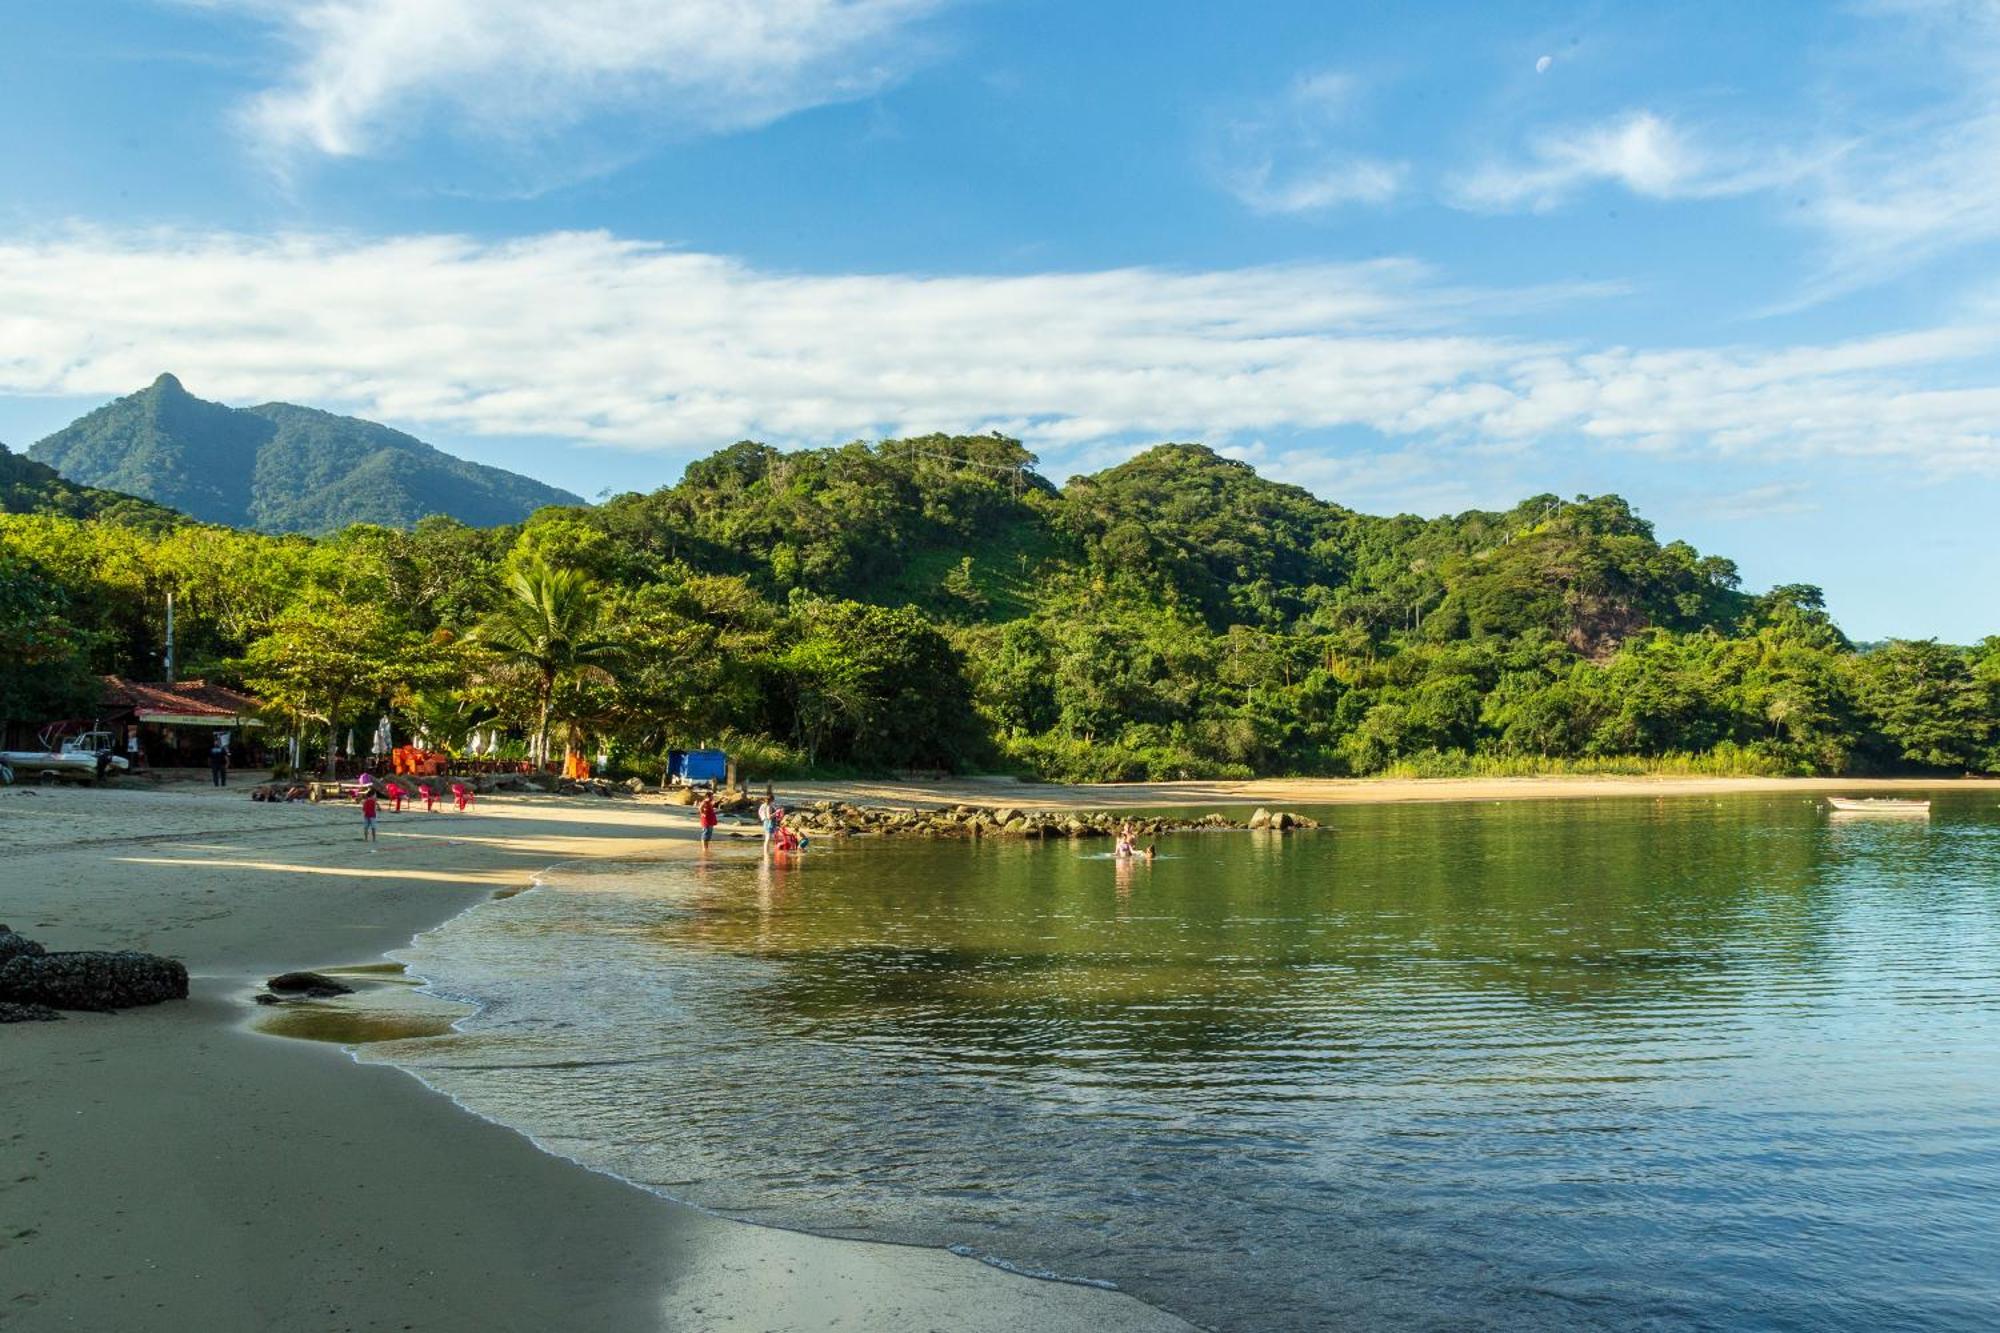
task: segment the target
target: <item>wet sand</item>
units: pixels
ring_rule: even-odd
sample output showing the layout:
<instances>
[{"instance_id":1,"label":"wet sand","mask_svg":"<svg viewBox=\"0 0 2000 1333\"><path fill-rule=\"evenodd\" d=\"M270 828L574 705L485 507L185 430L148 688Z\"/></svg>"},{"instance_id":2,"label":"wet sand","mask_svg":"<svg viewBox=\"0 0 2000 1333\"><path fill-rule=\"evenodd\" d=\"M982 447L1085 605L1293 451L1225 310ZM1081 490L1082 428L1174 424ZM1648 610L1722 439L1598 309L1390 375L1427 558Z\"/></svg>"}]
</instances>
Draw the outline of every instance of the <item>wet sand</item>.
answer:
<instances>
[{"instance_id":1,"label":"wet sand","mask_svg":"<svg viewBox=\"0 0 2000 1333\"><path fill-rule=\"evenodd\" d=\"M516 1133L476 1118L398 1070L358 1065L336 1044L282 1039L252 1029L256 983L277 970L364 964L497 891L518 890L542 867L571 857L692 854L689 812L640 802L546 798L485 801L470 815L385 814L379 851L366 851L352 807L268 806L188 783L149 788L0 790L0 920L54 948L133 948L171 954L190 965L193 998L184 1004L0 1029L0 1330L243 1330L584 1330L705 1329L1178 1330L1189 1326L1119 1294L1025 1279L940 1251L832 1240L723 1221L547 1154Z\"/></svg>"}]
</instances>

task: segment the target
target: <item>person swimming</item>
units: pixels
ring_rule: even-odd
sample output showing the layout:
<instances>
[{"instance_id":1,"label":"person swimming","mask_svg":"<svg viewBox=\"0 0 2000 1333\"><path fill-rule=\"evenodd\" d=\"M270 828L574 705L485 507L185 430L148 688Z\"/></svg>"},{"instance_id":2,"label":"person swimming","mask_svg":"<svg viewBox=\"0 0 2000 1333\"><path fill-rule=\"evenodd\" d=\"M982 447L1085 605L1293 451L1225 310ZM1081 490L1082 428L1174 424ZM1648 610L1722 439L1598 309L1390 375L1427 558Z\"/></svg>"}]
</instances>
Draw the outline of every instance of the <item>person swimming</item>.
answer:
<instances>
[{"instance_id":1,"label":"person swimming","mask_svg":"<svg viewBox=\"0 0 2000 1333\"><path fill-rule=\"evenodd\" d=\"M1127 832L1121 832L1115 847L1114 856L1120 859L1144 859L1149 861L1155 858L1156 844L1149 844L1140 849L1128 828Z\"/></svg>"}]
</instances>

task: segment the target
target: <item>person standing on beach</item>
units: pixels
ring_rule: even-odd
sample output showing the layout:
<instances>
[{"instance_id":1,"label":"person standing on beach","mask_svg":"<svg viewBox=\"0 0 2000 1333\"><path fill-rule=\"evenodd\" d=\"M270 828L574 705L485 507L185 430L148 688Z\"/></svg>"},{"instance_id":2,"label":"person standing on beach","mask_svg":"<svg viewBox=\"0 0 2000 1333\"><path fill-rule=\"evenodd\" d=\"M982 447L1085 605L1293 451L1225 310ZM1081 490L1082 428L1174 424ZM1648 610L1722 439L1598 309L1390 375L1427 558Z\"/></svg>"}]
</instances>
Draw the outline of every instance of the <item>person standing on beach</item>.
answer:
<instances>
[{"instance_id":1,"label":"person standing on beach","mask_svg":"<svg viewBox=\"0 0 2000 1333\"><path fill-rule=\"evenodd\" d=\"M372 789L364 792L361 801L361 809L363 817L363 839L371 844L371 851L377 839L376 829L378 806L377 799Z\"/></svg>"},{"instance_id":2,"label":"person standing on beach","mask_svg":"<svg viewBox=\"0 0 2000 1333\"><path fill-rule=\"evenodd\" d=\"M227 785L227 775L229 764L228 750L219 737L212 744L209 759L213 787L223 787Z\"/></svg>"},{"instance_id":3,"label":"person standing on beach","mask_svg":"<svg viewBox=\"0 0 2000 1333\"><path fill-rule=\"evenodd\" d=\"M700 831L700 842L705 848L711 843L718 820L718 812L713 792L705 794L698 807L698 819Z\"/></svg>"},{"instance_id":4,"label":"person standing on beach","mask_svg":"<svg viewBox=\"0 0 2000 1333\"><path fill-rule=\"evenodd\" d=\"M757 814L763 833L763 851L768 855L771 849L775 828L775 805L768 789L764 799L757 807Z\"/></svg>"}]
</instances>

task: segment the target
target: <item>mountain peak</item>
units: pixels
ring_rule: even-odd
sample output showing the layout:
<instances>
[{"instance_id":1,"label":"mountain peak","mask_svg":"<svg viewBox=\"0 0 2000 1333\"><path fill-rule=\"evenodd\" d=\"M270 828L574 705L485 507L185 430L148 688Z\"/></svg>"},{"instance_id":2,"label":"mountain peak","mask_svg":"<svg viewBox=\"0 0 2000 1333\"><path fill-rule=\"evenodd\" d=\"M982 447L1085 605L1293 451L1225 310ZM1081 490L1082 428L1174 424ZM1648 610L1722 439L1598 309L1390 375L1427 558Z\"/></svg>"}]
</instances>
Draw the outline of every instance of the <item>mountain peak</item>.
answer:
<instances>
[{"instance_id":1,"label":"mountain peak","mask_svg":"<svg viewBox=\"0 0 2000 1333\"><path fill-rule=\"evenodd\" d=\"M144 390L107 404L36 444L30 457L54 467L72 482L122 491L180 509L198 520L279 531L324 532L358 521L406 528L428 514L444 513L476 527L518 522L540 506L582 504L577 496L516 474L452 457L413 437L376 423L278 403L239 409L193 397L172 373L162 373Z\"/></svg>"}]
</instances>

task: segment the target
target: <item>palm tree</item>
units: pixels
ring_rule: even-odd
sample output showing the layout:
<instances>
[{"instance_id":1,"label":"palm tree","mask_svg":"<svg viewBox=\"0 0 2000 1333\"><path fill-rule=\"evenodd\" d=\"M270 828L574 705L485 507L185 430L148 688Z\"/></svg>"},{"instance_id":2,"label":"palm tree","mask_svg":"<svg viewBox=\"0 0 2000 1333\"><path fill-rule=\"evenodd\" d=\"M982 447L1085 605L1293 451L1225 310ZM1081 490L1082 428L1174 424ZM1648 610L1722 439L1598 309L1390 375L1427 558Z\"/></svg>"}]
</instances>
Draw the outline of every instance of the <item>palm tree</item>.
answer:
<instances>
[{"instance_id":1,"label":"palm tree","mask_svg":"<svg viewBox=\"0 0 2000 1333\"><path fill-rule=\"evenodd\" d=\"M479 629L478 640L510 662L536 673L539 716L534 754L538 762L546 762L552 703L558 682L566 676L602 670L618 653L618 644L603 635L604 601L601 586L579 570L554 568L536 560L516 567L506 578L507 598Z\"/></svg>"}]
</instances>

